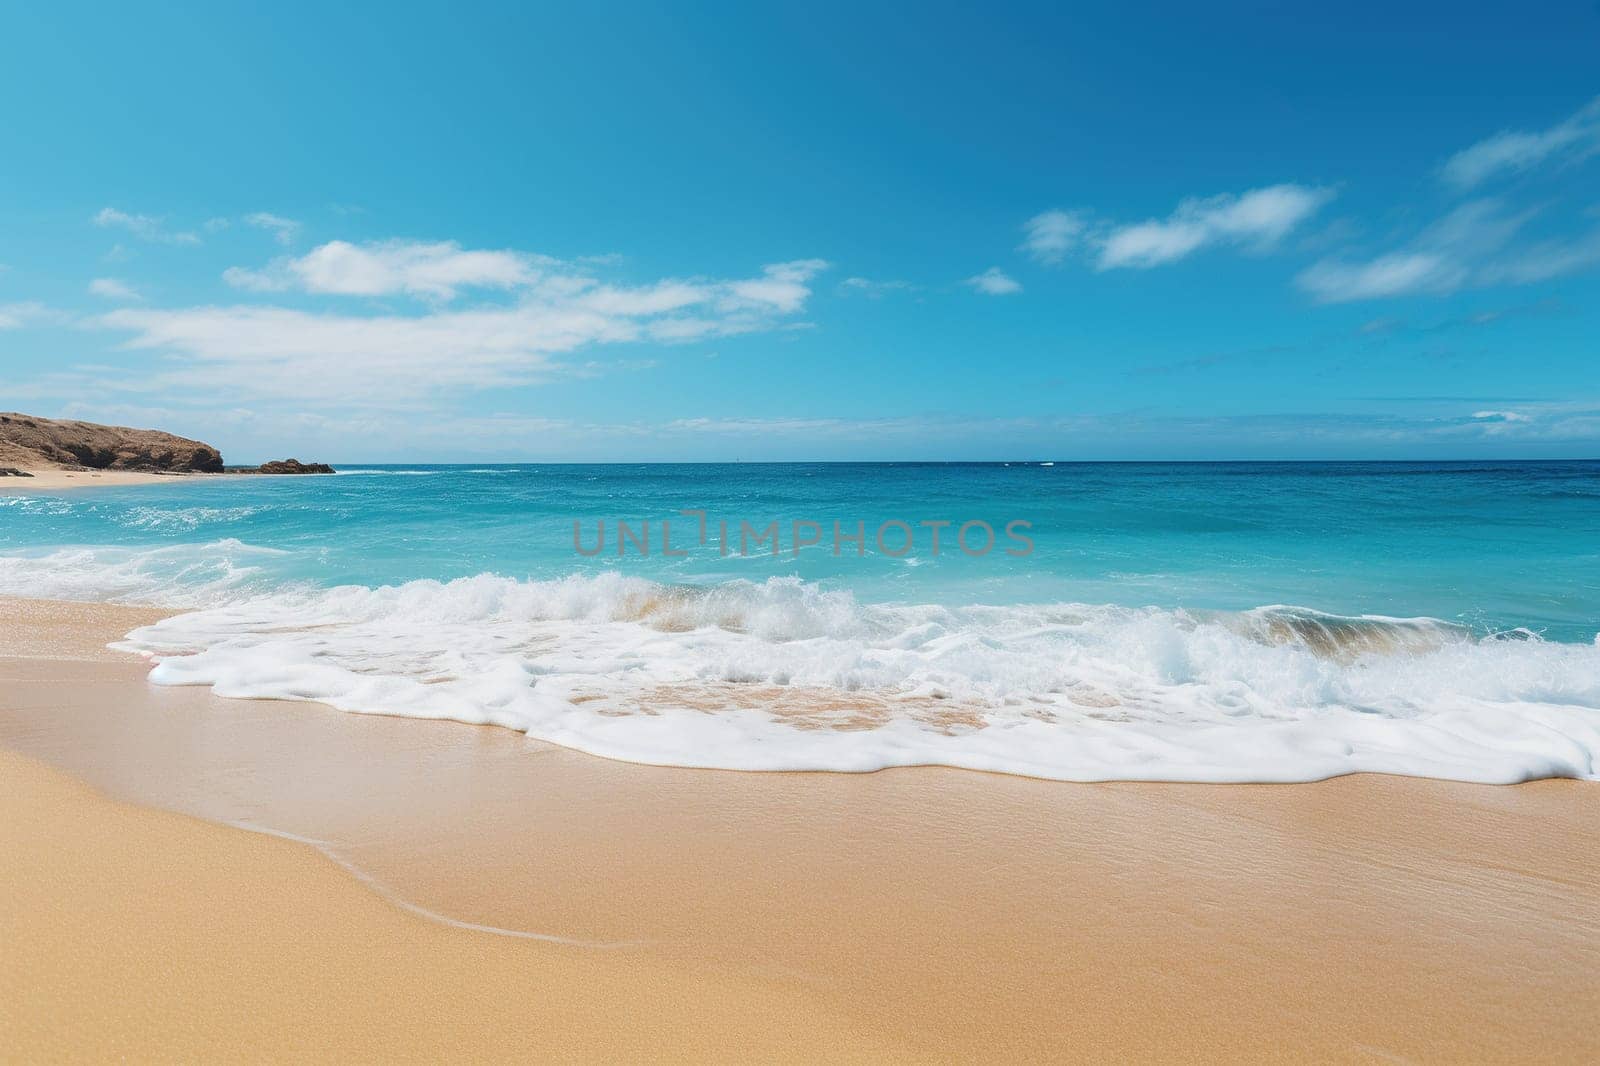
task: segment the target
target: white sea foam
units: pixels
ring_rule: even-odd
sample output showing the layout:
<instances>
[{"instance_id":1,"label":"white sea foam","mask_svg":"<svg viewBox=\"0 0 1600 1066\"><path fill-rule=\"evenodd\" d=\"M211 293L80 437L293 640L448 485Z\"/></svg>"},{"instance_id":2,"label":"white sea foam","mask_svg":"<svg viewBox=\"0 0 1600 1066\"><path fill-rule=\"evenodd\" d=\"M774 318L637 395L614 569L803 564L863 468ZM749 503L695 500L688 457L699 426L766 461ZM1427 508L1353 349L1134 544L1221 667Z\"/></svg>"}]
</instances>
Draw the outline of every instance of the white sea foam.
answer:
<instances>
[{"instance_id":1,"label":"white sea foam","mask_svg":"<svg viewBox=\"0 0 1600 1066\"><path fill-rule=\"evenodd\" d=\"M205 526L242 521L262 512L265 508L258 506L215 507L199 506L172 508L142 506L131 508L116 518L117 524L128 528L168 532L189 532Z\"/></svg>"},{"instance_id":2,"label":"white sea foam","mask_svg":"<svg viewBox=\"0 0 1600 1066\"><path fill-rule=\"evenodd\" d=\"M157 547L72 546L41 551L0 554L0 595L76 600L101 600L185 608L207 607L265 591L277 585L266 577L262 563L287 552L226 538L204 544L179 544Z\"/></svg>"},{"instance_id":3,"label":"white sea foam","mask_svg":"<svg viewBox=\"0 0 1600 1066\"><path fill-rule=\"evenodd\" d=\"M935 764L1070 780L1302 781L1363 770L1497 783L1600 774L1600 643L1551 643L1525 632L1485 636L1430 619L1346 618L1285 606L1229 614L1074 604L990 607L862 604L849 593L785 578L684 589L615 574L534 583L490 575L377 588L288 586L265 576L276 552L226 539L209 544L144 549L68 548L41 555L0 557L0 594L156 602L197 609L132 632L121 646L155 658L152 680L165 684L209 684L223 696L317 700L348 710L501 725L600 755L650 763L749 770L873 770L890 766Z\"/></svg>"}]
</instances>

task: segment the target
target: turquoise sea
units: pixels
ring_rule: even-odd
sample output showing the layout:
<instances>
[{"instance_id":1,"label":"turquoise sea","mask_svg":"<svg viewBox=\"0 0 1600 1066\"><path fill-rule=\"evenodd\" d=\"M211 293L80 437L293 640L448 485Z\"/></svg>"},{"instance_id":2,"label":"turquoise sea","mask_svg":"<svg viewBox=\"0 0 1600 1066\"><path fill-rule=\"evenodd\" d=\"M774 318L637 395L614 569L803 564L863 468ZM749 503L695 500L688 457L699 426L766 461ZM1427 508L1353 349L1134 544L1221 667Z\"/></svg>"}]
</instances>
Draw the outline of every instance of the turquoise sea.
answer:
<instances>
[{"instance_id":1,"label":"turquoise sea","mask_svg":"<svg viewBox=\"0 0 1600 1066\"><path fill-rule=\"evenodd\" d=\"M752 769L866 769L925 761L1066 778L1292 780L1366 768L1490 781L1594 774L1600 713L1600 462L1473 463L1065 464L849 464L353 466L332 477L183 479L151 486L0 495L0 593L165 604L187 613L131 635L127 645L154 657L156 682L213 684L223 694L319 699L347 709L499 723L600 754L656 762ZM865 710L873 728L834 728L841 693ZM618 522L631 534L619 554Z\"/></svg>"}]
</instances>

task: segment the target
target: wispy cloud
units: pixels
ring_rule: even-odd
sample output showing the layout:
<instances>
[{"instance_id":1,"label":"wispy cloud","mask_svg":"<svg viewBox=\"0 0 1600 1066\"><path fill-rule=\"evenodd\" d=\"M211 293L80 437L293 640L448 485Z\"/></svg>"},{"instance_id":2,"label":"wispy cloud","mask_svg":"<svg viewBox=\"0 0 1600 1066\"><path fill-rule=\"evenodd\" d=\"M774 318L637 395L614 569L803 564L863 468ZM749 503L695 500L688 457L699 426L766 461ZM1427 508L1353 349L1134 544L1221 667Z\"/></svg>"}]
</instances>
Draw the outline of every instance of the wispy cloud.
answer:
<instances>
[{"instance_id":1,"label":"wispy cloud","mask_svg":"<svg viewBox=\"0 0 1600 1066\"><path fill-rule=\"evenodd\" d=\"M1474 412L1471 416L1473 420L1483 422L1522 423L1532 421L1531 416L1516 411L1504 410L1482 410Z\"/></svg>"},{"instance_id":2,"label":"wispy cloud","mask_svg":"<svg viewBox=\"0 0 1600 1066\"><path fill-rule=\"evenodd\" d=\"M1386 316L1372 319L1358 327L1357 334L1361 336L1389 336L1408 334L1423 336L1445 334L1462 330L1478 329L1521 318L1554 316L1569 313L1569 308L1560 299L1546 298L1534 302L1493 308L1487 308L1423 323L1413 323L1401 318Z\"/></svg>"},{"instance_id":3,"label":"wispy cloud","mask_svg":"<svg viewBox=\"0 0 1600 1066\"><path fill-rule=\"evenodd\" d=\"M555 261L510 251L463 250L457 242L419 242L395 240L362 245L337 240L321 245L302 257L279 259L261 270L233 267L224 272L224 279L233 286L252 291L279 291L293 288L315 293L369 296L380 296L400 293L449 300L462 288L514 288L538 280L541 269Z\"/></svg>"},{"instance_id":4,"label":"wispy cloud","mask_svg":"<svg viewBox=\"0 0 1600 1066\"><path fill-rule=\"evenodd\" d=\"M183 245L195 245L200 243L199 237L192 232L183 231L177 232L169 231L164 228L162 219L152 216L126 212L107 206L93 216L92 221L95 225L104 228L117 228L125 230L143 241Z\"/></svg>"},{"instance_id":5,"label":"wispy cloud","mask_svg":"<svg viewBox=\"0 0 1600 1066\"><path fill-rule=\"evenodd\" d=\"M966 279L963 283L981 293L988 295L1005 295L1022 291L1022 285L1006 274L998 267L991 267L982 273Z\"/></svg>"},{"instance_id":6,"label":"wispy cloud","mask_svg":"<svg viewBox=\"0 0 1600 1066\"><path fill-rule=\"evenodd\" d=\"M298 221L266 212L257 212L244 216L244 224L269 231L280 245L291 245L297 238L302 225Z\"/></svg>"},{"instance_id":7,"label":"wispy cloud","mask_svg":"<svg viewBox=\"0 0 1600 1066\"><path fill-rule=\"evenodd\" d=\"M1059 263L1084 235L1089 223L1082 213L1053 209L1041 213L1028 220L1023 227L1025 239L1020 248L1040 263L1051 265Z\"/></svg>"},{"instance_id":8,"label":"wispy cloud","mask_svg":"<svg viewBox=\"0 0 1600 1066\"><path fill-rule=\"evenodd\" d=\"M39 320L45 309L42 305L32 302L20 303L0 304L0 329L17 329L31 324Z\"/></svg>"},{"instance_id":9,"label":"wispy cloud","mask_svg":"<svg viewBox=\"0 0 1600 1066\"><path fill-rule=\"evenodd\" d=\"M687 288L700 292L724 312L734 312L740 309L756 308L783 314L791 314L799 310L811 293L808 283L818 274L828 269L831 264L821 259L807 259L765 266L762 278L726 283L726 291L719 293L715 288L691 285Z\"/></svg>"},{"instance_id":10,"label":"wispy cloud","mask_svg":"<svg viewBox=\"0 0 1600 1066\"><path fill-rule=\"evenodd\" d=\"M663 424L632 427L636 436L745 438L750 442L818 443L827 440L858 442L903 441L923 449L980 440L993 442L1007 452L1025 451L1043 455L1070 453L1086 446L1097 454L1108 440L1142 451L1152 443L1169 457L1175 442L1184 442L1214 455L1216 447L1282 445L1313 452L1487 441L1503 444L1557 443L1600 438L1600 401L1530 402L1511 407L1476 408L1444 400L1418 404L1419 410L1408 414L1382 413L1323 414L1291 412L1233 416L1182 416L1136 411L1072 414L1048 417L921 414L877 418L724 416L675 419Z\"/></svg>"},{"instance_id":11,"label":"wispy cloud","mask_svg":"<svg viewBox=\"0 0 1600 1066\"><path fill-rule=\"evenodd\" d=\"M892 293L914 291L917 287L909 282L901 280L877 280L856 276L844 278L840 283L841 290L875 299L881 298Z\"/></svg>"},{"instance_id":12,"label":"wispy cloud","mask_svg":"<svg viewBox=\"0 0 1600 1066\"><path fill-rule=\"evenodd\" d=\"M1444 181L1458 188L1468 189L1499 175L1528 170L1548 160L1580 158L1600 152L1600 96L1552 127L1537 131L1502 131L1454 154L1440 169Z\"/></svg>"},{"instance_id":13,"label":"wispy cloud","mask_svg":"<svg viewBox=\"0 0 1600 1066\"><path fill-rule=\"evenodd\" d=\"M358 245L338 240L321 245L302 256L280 258L260 269L232 267L222 277L236 288L255 292L300 291L321 294L373 297L407 295L448 302L467 290L494 290L533 294L554 299L579 294L595 308L640 307L656 312L701 303L759 306L785 313L797 310L811 294L810 279L830 266L825 260L811 259L768 265L759 277L736 281L670 280L625 290L598 284L587 268L614 262L614 257L598 257L567 263L550 257L517 251L463 249L458 243L393 240Z\"/></svg>"},{"instance_id":14,"label":"wispy cloud","mask_svg":"<svg viewBox=\"0 0 1600 1066\"><path fill-rule=\"evenodd\" d=\"M731 417L717 418L698 417L673 420L661 427L670 432L704 433L734 435L785 434L798 434L833 432L841 430L856 432L881 425L890 420L868 422L835 418L813 418L791 417L768 418L754 417Z\"/></svg>"},{"instance_id":15,"label":"wispy cloud","mask_svg":"<svg viewBox=\"0 0 1600 1066\"><path fill-rule=\"evenodd\" d=\"M1298 275L1297 284L1322 302L1342 302L1417 294L1447 294L1465 287L1541 281L1600 263L1600 228L1575 238L1529 242L1516 240L1523 229L1539 213L1537 209L1511 210L1501 201L1490 197L1462 204L1401 247L1366 259L1332 258L1320 261Z\"/></svg>"},{"instance_id":16,"label":"wispy cloud","mask_svg":"<svg viewBox=\"0 0 1600 1066\"><path fill-rule=\"evenodd\" d=\"M132 302L140 300L141 296L133 287L122 281L114 278L99 278L91 281L88 286L88 290L91 294L102 298L119 302Z\"/></svg>"},{"instance_id":17,"label":"wispy cloud","mask_svg":"<svg viewBox=\"0 0 1600 1066\"><path fill-rule=\"evenodd\" d=\"M1323 302L1344 302L1363 299L1380 298L1420 292L1446 293L1460 287L1468 273L1459 263L1438 252L1410 251L1388 253L1364 262L1323 261L1307 269L1298 278L1299 285Z\"/></svg>"},{"instance_id":18,"label":"wispy cloud","mask_svg":"<svg viewBox=\"0 0 1600 1066\"><path fill-rule=\"evenodd\" d=\"M1519 249L1516 254L1499 261L1485 264L1479 275L1483 284L1529 284L1577 272L1600 263L1600 227L1576 238L1540 241Z\"/></svg>"},{"instance_id":19,"label":"wispy cloud","mask_svg":"<svg viewBox=\"0 0 1600 1066\"><path fill-rule=\"evenodd\" d=\"M674 343L781 328L806 306L813 278L828 266L816 259L770 264L754 278L663 280L641 285L613 285L560 269L553 260L513 253L471 253L450 245L422 246L433 250L419 257L346 257L343 251L324 261L312 255L285 263L312 262L303 272L285 265L283 276L312 291L358 295L411 292L446 298L467 284L517 285L514 303L410 314L317 313L281 307L248 305L170 309L124 309L101 315L94 324L128 335L123 347L159 351L176 359L176 370L120 383L125 388L201 387L297 401L307 406L400 404L425 399L442 390L471 390L533 383L559 374L592 373L618 364L565 365L561 358L591 346L648 341Z\"/></svg>"},{"instance_id":20,"label":"wispy cloud","mask_svg":"<svg viewBox=\"0 0 1600 1066\"><path fill-rule=\"evenodd\" d=\"M1103 239L1097 264L1098 269L1147 268L1174 262L1212 244L1227 244L1259 249L1271 247L1323 206L1333 195L1332 190L1291 184L1282 184L1253 190L1235 196L1227 194L1182 202L1169 218L1116 227Z\"/></svg>"}]
</instances>

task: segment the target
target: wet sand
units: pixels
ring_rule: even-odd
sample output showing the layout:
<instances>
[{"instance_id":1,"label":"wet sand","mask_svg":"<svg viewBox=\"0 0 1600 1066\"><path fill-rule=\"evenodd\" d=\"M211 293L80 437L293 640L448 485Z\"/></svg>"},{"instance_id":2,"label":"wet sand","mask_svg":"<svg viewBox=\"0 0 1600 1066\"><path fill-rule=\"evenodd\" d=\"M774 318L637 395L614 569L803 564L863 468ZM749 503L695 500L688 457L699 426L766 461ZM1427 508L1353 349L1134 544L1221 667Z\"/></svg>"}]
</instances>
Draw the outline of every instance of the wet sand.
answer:
<instances>
[{"instance_id":1,"label":"wet sand","mask_svg":"<svg viewBox=\"0 0 1600 1066\"><path fill-rule=\"evenodd\" d=\"M18 810L51 812L36 846L59 841L32 894L6 888L4 928L27 934L28 958L0 951L5 1003L18 1005L0 1033L5 1057L55 1057L45 1037L102 972L123 981L242 964L255 976L248 995L203 982L134 1023L107 1010L52 1045L91 1055L114 1039L136 1059L196 1027L187 1011L225 994L263 1021L210 1048L271 1054L272 1021L333 1041L343 1012L363 1009L339 982L360 981L391 1011L463 1015L438 1023L465 1056L505 1051L472 1035L498 1031L499 999L408 1002L464 957L519 959L502 999L526 1005L560 976L571 1007L553 1021L530 1022L522 1054L605 1056L596 1026L664 1053L707 1054L705 1040L753 1030L796 1057L818 1058L844 1042L865 1056L1394 1060L1596 1058L1600 1043L1591 1020L1600 1001L1600 787L1562 780L1504 788L1364 775L1308 785L1071 785L926 767L866 775L733 773L646 767L600 760L497 729L346 714L308 703L218 700L205 690L151 687L140 664L100 648L150 613L0 600L0 709L0 747L52 764L122 800L316 840L318 848L117 805L25 763L4 762L6 833L24 832ZM228 913L299 899L306 913L274 910L297 936L187 920L177 936L172 917L222 898ZM718 1015L672 1029L647 1010L602 1019L638 978L670 1005L716 997ZM394 922L370 957L314 925L324 898L333 922ZM137 877L175 866L208 872L200 887L168 876L161 906L135 907ZM111 906L144 946L134 958L102 963L112 938L89 910ZM528 940L463 925L576 941ZM379 1023L369 1013L348 1026L357 1035ZM594 966L577 979L557 965Z\"/></svg>"},{"instance_id":2,"label":"wet sand","mask_svg":"<svg viewBox=\"0 0 1600 1066\"><path fill-rule=\"evenodd\" d=\"M866 1028L793 999L783 988L668 964L637 954L606 953L462 931L398 910L304 845L106 800L58 771L0 751L0 849L8 858L0 867L0 1057L8 1061L439 1061L443 1059L601 1061L837 1058L889 1062L907 1055Z\"/></svg>"}]
</instances>

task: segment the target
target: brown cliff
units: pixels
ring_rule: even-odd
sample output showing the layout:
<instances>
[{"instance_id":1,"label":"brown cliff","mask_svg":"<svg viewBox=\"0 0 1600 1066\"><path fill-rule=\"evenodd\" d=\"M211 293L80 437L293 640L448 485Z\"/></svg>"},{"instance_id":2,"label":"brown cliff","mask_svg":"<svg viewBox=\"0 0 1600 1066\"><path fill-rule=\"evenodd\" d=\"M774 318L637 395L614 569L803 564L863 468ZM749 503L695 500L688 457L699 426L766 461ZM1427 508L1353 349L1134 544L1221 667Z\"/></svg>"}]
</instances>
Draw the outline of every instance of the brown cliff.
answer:
<instances>
[{"instance_id":1,"label":"brown cliff","mask_svg":"<svg viewBox=\"0 0 1600 1066\"><path fill-rule=\"evenodd\" d=\"M159 431L36 417L17 413L0 413L0 464L25 468L78 468L154 472L222 472L222 457L216 448L202 442Z\"/></svg>"}]
</instances>

